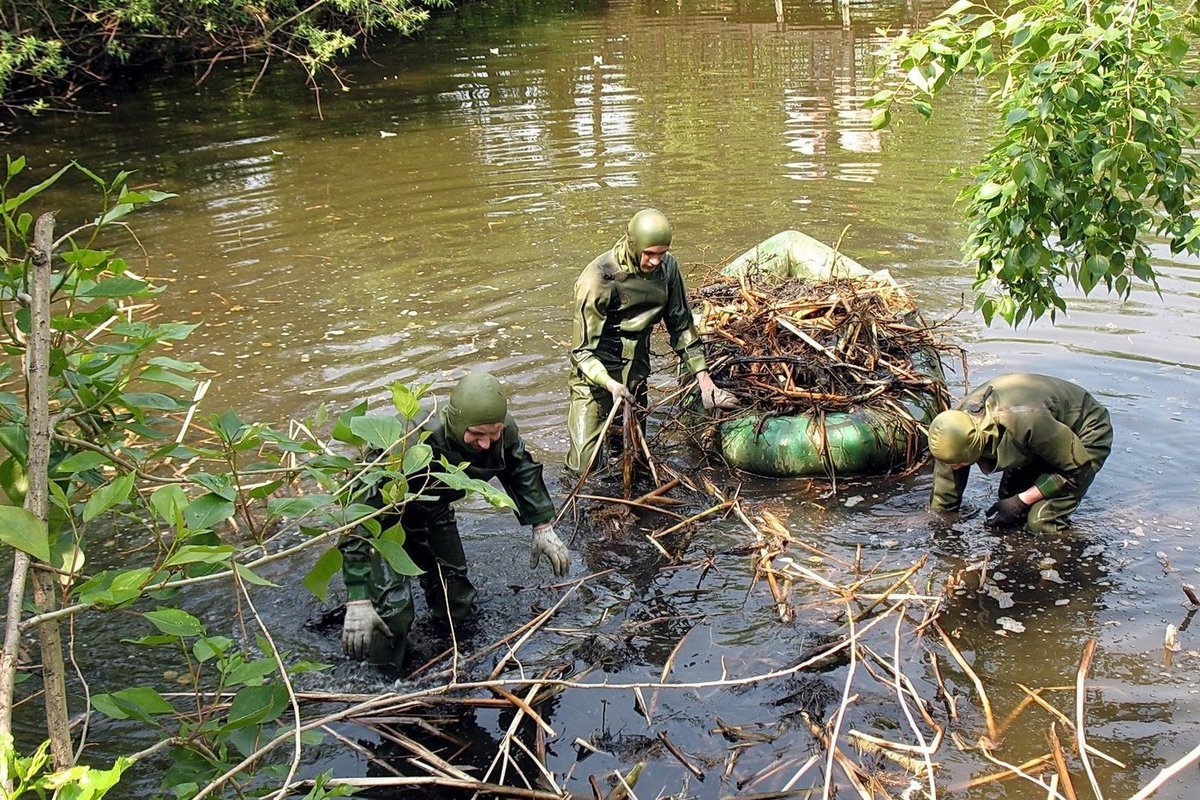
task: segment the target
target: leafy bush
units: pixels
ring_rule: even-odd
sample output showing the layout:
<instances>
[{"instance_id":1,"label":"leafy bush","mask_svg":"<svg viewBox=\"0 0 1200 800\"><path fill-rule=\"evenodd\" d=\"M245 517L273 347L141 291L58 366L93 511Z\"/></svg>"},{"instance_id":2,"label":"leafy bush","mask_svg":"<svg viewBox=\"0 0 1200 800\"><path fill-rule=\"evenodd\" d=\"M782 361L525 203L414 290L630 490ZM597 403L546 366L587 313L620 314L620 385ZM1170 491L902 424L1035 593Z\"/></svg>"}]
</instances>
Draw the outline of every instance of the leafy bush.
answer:
<instances>
[{"instance_id":1,"label":"leafy bush","mask_svg":"<svg viewBox=\"0 0 1200 800\"><path fill-rule=\"evenodd\" d=\"M277 56L302 64L314 89L318 75L327 71L336 76L335 62L374 34L389 30L410 36L426 24L431 8L450 6L451 0L317 0L308 3L291 0L262 0L255 2L212 0L82 0L73 4L46 0L12 0L0 12L0 103L11 109L38 110L52 104L67 102L85 86L104 79L123 66L194 61L205 67L228 60L269 62Z\"/></svg>"},{"instance_id":2,"label":"leafy bush","mask_svg":"<svg viewBox=\"0 0 1200 800\"><path fill-rule=\"evenodd\" d=\"M976 264L976 307L989 323L996 313L1011 324L1067 310L1058 288L1068 281L1087 294L1100 284L1126 298L1135 279L1157 285L1146 236L1164 237L1173 253L1200 252L1200 231L1192 216L1198 171L1196 131L1189 92L1199 82L1188 43L1198 26L1196 17L1167 3L1144 0L1054 0L1012 3L998 13L985 3L960 0L923 29L896 39L891 48L900 55L903 84L882 90L871 99L876 129L889 125L895 103L907 100L927 119L933 112L932 98L955 76L974 73L996 85L991 97L1001 120L998 139L974 170L975 181L960 194L971 226L964 253Z\"/></svg>"}]
</instances>

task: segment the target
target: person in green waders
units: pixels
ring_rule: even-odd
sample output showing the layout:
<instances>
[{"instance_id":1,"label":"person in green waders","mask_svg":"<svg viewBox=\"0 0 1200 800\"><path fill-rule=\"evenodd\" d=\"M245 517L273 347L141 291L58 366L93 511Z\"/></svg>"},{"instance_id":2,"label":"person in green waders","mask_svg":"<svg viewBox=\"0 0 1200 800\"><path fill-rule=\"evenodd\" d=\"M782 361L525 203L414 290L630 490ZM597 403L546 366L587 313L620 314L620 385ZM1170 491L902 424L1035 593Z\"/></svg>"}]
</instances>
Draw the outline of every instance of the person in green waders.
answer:
<instances>
[{"instance_id":1,"label":"person in green waders","mask_svg":"<svg viewBox=\"0 0 1200 800\"><path fill-rule=\"evenodd\" d=\"M1083 388L1059 378L1018 372L989 380L967 395L955 409L942 412L931 422L928 434L929 451L936 461L930 505L936 510L953 511L959 508L972 463L986 474L1000 469L999 499L987 509L988 523L1001 528L1023 527L1035 534L1058 534L1068 529L1068 517L1078 506L1111 451L1113 432L1108 410Z\"/></svg>"},{"instance_id":2,"label":"person in green waders","mask_svg":"<svg viewBox=\"0 0 1200 800\"><path fill-rule=\"evenodd\" d=\"M552 527L555 509L542 476L542 465L527 452L515 422L507 411L507 400L498 379L486 372L474 370L458 382L442 409L422 426L435 461L444 456L451 464L467 463L466 475L485 481L496 478L515 504L518 523L532 526L531 570L544 555L557 577L566 576L570 563L569 552ZM340 545L347 600L342 636L343 649L351 657L402 668L414 612L410 577L395 573L364 536L347 536ZM466 494L433 480L427 483L417 474L408 480L423 498L407 502L398 514L385 514L379 521L385 530L399 521L405 532L405 551L423 571L420 582L432 614L442 620L450 619L457 625L469 619L477 593L467 574L467 564L452 505ZM377 494L366 501L380 507L383 502Z\"/></svg>"},{"instance_id":3,"label":"person in green waders","mask_svg":"<svg viewBox=\"0 0 1200 800\"><path fill-rule=\"evenodd\" d=\"M732 409L739 404L734 396L714 383L708 372L702 343L693 321L679 264L670 251L673 229L662 211L646 207L630 219L625 235L609 250L597 257L583 271L574 286L573 329L570 363L568 420L569 448L565 467L575 474L581 474L598 446L604 422L618 398L644 407L646 400L646 381L650 373L650 339L653 326L663 320L672 346L685 366L695 377L705 409Z\"/></svg>"}]
</instances>

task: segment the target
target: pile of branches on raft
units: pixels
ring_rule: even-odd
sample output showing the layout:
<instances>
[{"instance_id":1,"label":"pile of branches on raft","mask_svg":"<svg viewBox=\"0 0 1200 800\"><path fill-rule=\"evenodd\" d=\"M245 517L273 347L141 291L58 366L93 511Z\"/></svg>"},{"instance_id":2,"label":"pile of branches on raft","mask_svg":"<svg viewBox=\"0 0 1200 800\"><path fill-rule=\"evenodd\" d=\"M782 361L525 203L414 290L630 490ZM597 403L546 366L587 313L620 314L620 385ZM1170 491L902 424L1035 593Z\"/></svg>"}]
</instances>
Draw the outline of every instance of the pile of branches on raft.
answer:
<instances>
[{"instance_id":1,"label":"pile of branches on raft","mask_svg":"<svg viewBox=\"0 0 1200 800\"><path fill-rule=\"evenodd\" d=\"M922 365L948 349L921 319L912 300L903 289L888 279L875 276L817 281L757 274L743 277L719 277L693 292L693 306L699 310L710 355L710 374L719 385L735 394L745 408L770 416L845 410L851 407L871 406L908 416L901 398L908 392L936 394L944 404L949 399L944 383Z\"/></svg>"}]
</instances>

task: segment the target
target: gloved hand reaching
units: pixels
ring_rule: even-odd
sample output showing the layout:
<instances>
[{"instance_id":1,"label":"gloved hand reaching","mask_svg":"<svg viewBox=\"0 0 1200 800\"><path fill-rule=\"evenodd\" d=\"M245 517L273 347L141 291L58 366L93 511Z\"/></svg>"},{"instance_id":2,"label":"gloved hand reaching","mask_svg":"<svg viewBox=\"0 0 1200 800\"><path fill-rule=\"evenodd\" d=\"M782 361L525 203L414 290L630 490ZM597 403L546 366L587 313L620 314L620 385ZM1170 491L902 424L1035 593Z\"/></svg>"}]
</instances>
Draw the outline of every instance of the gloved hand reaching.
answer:
<instances>
[{"instance_id":1,"label":"gloved hand reaching","mask_svg":"<svg viewBox=\"0 0 1200 800\"><path fill-rule=\"evenodd\" d=\"M567 574L570 564L570 558L569 551L556 534L551 523L534 527L532 531L532 542L530 564L530 570L537 568L540 558L544 555L551 566L555 575L561 577Z\"/></svg>"},{"instance_id":2,"label":"gloved hand reaching","mask_svg":"<svg viewBox=\"0 0 1200 800\"><path fill-rule=\"evenodd\" d=\"M733 394L717 386L710 381L701 385L701 400L705 410L731 410L740 407L740 403Z\"/></svg>"},{"instance_id":3,"label":"gloved hand reaching","mask_svg":"<svg viewBox=\"0 0 1200 800\"><path fill-rule=\"evenodd\" d=\"M615 404L619 400L623 400L631 405L636 403L632 394L624 384L618 381L610 379L606 387L611 394Z\"/></svg>"},{"instance_id":4,"label":"gloved hand reaching","mask_svg":"<svg viewBox=\"0 0 1200 800\"><path fill-rule=\"evenodd\" d=\"M361 660L367 658L378 634L388 639L392 639L392 634L376 611L371 601L366 599L347 602L342 635L342 644L344 652L351 657Z\"/></svg>"},{"instance_id":5,"label":"gloved hand reaching","mask_svg":"<svg viewBox=\"0 0 1200 800\"><path fill-rule=\"evenodd\" d=\"M1030 505L1025 503L1018 494L1000 500L989 507L986 513L989 524L1003 528L1016 527L1023 524L1030 509Z\"/></svg>"}]
</instances>

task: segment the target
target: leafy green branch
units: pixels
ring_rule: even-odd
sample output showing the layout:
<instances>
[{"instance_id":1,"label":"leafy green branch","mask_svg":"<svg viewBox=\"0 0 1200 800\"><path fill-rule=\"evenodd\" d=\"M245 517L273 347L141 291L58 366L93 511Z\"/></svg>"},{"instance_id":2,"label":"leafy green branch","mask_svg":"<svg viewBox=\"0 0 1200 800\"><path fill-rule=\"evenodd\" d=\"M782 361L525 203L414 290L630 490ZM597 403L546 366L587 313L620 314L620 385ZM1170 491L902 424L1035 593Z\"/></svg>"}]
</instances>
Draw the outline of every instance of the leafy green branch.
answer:
<instances>
[{"instance_id":1,"label":"leafy green branch","mask_svg":"<svg viewBox=\"0 0 1200 800\"><path fill-rule=\"evenodd\" d=\"M101 192L101 214L55 241L53 216L29 211L67 170L25 189L15 189L26 167L24 158L9 158L0 193L5 246L0 256L0 342L12 362L0 365L0 488L12 503L34 500L25 509L0 505L0 542L16 551L0 667L0 739L10 731L20 632L37 629L41 637L51 763L9 752L0 759L0 790L11 792L24 785L36 792L50 776L68 776L76 796L86 796L86 782L115 772L75 771L57 624L67 616L118 609L139 615L158 630L133 644L178 650L196 695L190 711L179 710L151 687L128 687L93 696L92 707L115 720L134 720L157 730L179 770L170 777L178 797L209 794L229 780L240 797L257 794L274 776L273 767L230 766L237 752L253 752L261 738L288 727L279 717L291 708L293 732L300 730L290 675L316 667L281 654L254 606L250 586L262 592L280 588L256 572L260 567L324 547L301 583L323 601L342 562L337 540L349 535L364 540L402 574L420 572L405 551L403 526L379 522L422 494L431 480L481 495L495 506L512 506L507 495L446 462L435 463L423 429L423 387L391 386L391 411L371 414L365 401L331 419L323 408L285 433L241 419L234 410L209 418L207 439L185 434L203 391L194 376L203 366L158 354L187 337L195 326L139 320L158 289L103 243L109 230L127 231L123 217L143 205L167 200L170 194L130 189L127 172L108 182L93 176ZM215 581L229 581L258 625L257 650L208 634L202 621L171 603L189 587ZM115 569L85 572L89 559L109 545L90 534L101 519L148 536L144 557ZM289 783L308 739L292 734L295 750L282 778ZM30 566L37 612L26 615L24 593ZM312 797L334 796L345 790L318 788ZM46 663L61 665L52 682ZM330 426L328 439L314 434Z\"/></svg>"},{"instance_id":2,"label":"leafy green branch","mask_svg":"<svg viewBox=\"0 0 1200 800\"><path fill-rule=\"evenodd\" d=\"M973 170L974 182L959 193L970 227L963 253L975 266L976 307L989 324L996 314L1011 325L1068 310L1060 289L1069 284L1086 294L1101 285L1125 299L1137 280L1158 288L1148 238L1161 237L1174 254L1200 252L1194 214L1197 173L1195 119L1187 103L1198 80L1189 42L1199 25L1191 11L1153 0L1073 0L1011 3L998 12L986 3L960 0L923 29L896 38L888 48L899 56L902 79L881 75L889 84L869 100L875 129L890 126L899 106L910 105L926 119L934 113L934 98L957 76L976 75L995 87L989 98L1000 118L996 140Z\"/></svg>"}]
</instances>

